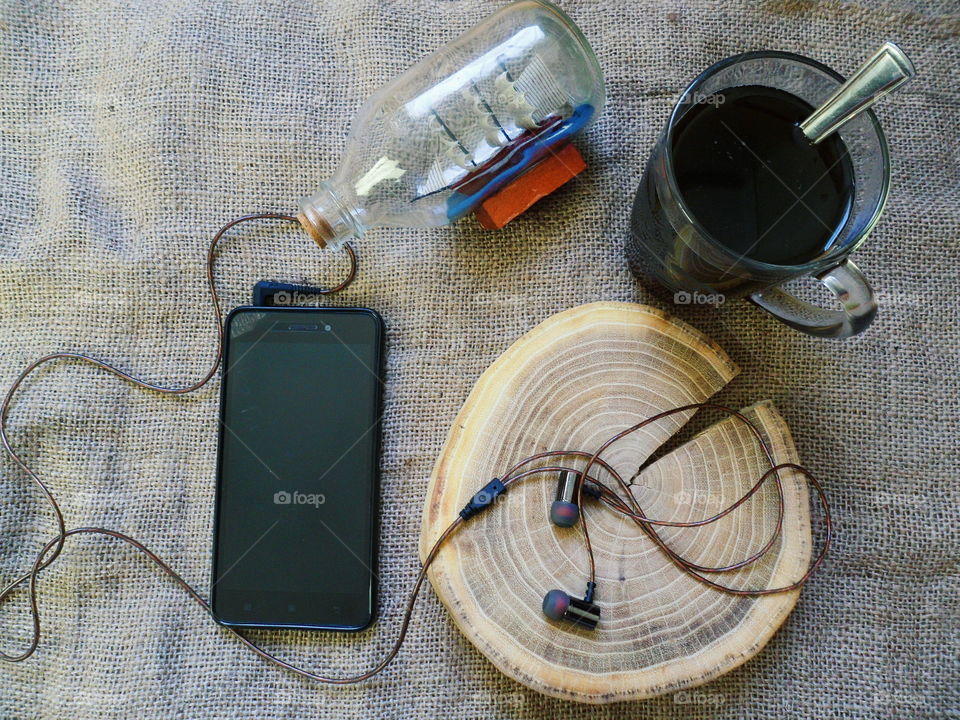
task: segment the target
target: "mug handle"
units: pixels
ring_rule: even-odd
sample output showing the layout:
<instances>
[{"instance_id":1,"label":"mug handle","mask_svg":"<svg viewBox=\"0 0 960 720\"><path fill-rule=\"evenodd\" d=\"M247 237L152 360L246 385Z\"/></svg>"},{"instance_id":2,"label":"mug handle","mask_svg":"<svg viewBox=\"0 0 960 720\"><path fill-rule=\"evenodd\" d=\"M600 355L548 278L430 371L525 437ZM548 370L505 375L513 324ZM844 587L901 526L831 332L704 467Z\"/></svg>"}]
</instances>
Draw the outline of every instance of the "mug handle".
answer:
<instances>
[{"instance_id":1,"label":"mug handle","mask_svg":"<svg viewBox=\"0 0 960 720\"><path fill-rule=\"evenodd\" d=\"M814 276L836 295L842 306L842 310L824 309L801 300L779 287L771 287L751 295L750 300L789 326L814 336L838 338L849 337L865 330L872 323L877 311L877 304L873 290L863 274L851 260L847 259L835 266Z\"/></svg>"}]
</instances>

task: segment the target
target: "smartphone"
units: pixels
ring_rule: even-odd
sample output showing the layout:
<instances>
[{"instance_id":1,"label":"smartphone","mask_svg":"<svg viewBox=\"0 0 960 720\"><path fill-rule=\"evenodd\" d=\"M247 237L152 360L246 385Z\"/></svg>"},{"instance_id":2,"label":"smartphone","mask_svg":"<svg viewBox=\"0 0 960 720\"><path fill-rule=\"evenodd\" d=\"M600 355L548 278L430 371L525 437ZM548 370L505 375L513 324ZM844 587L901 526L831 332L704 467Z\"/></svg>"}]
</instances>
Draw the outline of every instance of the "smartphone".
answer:
<instances>
[{"instance_id":1,"label":"smartphone","mask_svg":"<svg viewBox=\"0 0 960 720\"><path fill-rule=\"evenodd\" d=\"M214 527L211 603L217 621L232 627L253 627L358 630L368 627L375 615L377 534L376 509L378 499L383 323L376 311L360 308L240 308L233 311L226 322Z\"/></svg>"}]
</instances>

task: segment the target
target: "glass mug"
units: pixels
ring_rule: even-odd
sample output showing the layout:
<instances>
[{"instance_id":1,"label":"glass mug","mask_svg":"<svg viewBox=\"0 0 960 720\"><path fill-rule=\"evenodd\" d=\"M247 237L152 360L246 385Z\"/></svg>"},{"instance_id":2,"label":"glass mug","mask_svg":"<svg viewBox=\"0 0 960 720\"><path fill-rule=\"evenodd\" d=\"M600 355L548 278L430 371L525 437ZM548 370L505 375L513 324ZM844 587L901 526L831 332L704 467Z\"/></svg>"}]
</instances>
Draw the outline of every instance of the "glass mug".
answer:
<instances>
[{"instance_id":1,"label":"glass mug","mask_svg":"<svg viewBox=\"0 0 960 720\"><path fill-rule=\"evenodd\" d=\"M889 162L887 142L874 112L866 110L837 130L849 155L851 174L851 205L827 250L814 258L792 265L771 264L749 257L722 244L696 220L680 193L673 163L674 132L679 121L699 103L721 96L724 90L742 86L760 86L788 92L815 108L820 106L845 79L816 61L787 52L761 51L730 57L708 68L689 85L674 108L662 136L652 152L634 202L627 252L633 273L657 281L675 293L675 302L705 302L717 304L725 299L745 297L793 328L820 337L847 337L866 330L878 310L872 287L848 256L866 239L881 215L889 189ZM796 297L779 285L803 275L816 278L836 295L842 310L821 308Z\"/></svg>"}]
</instances>

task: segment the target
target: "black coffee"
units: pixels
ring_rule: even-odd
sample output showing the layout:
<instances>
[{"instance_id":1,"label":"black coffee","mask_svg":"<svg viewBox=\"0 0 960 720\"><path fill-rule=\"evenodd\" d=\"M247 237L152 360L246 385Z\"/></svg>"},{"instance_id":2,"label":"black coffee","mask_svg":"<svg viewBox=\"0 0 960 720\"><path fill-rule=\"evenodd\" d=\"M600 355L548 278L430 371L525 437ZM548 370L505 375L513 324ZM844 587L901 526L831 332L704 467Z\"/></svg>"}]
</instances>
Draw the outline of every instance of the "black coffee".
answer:
<instances>
[{"instance_id":1,"label":"black coffee","mask_svg":"<svg viewBox=\"0 0 960 720\"><path fill-rule=\"evenodd\" d=\"M672 150L675 174L682 197L696 220L714 237L739 255L772 264L791 265L811 260L828 249L850 210L852 195L852 168L847 150L836 133L817 145L811 144L797 127L815 108L793 95L771 87L745 86L725 90L705 98L683 116L675 128Z\"/></svg>"}]
</instances>

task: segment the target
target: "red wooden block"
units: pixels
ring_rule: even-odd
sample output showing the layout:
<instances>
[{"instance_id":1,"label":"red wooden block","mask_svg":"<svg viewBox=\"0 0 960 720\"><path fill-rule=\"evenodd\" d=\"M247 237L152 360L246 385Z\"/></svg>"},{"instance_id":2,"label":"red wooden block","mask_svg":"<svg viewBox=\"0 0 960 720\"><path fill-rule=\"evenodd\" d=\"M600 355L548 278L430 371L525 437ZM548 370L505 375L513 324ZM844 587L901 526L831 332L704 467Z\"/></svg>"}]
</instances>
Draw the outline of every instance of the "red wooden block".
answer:
<instances>
[{"instance_id":1,"label":"red wooden block","mask_svg":"<svg viewBox=\"0 0 960 720\"><path fill-rule=\"evenodd\" d=\"M487 229L500 229L513 219L525 211L540 199L553 192L585 169L587 165L579 152L573 144L568 144L557 152L548 154L544 159L505 187L485 200L474 213L482 226Z\"/></svg>"}]
</instances>

